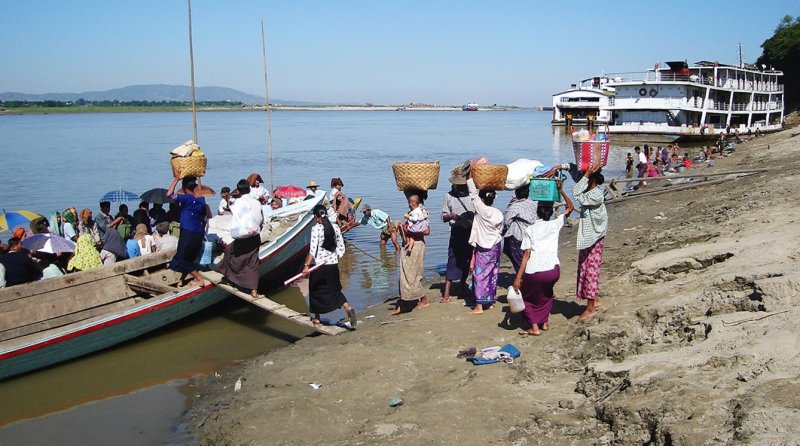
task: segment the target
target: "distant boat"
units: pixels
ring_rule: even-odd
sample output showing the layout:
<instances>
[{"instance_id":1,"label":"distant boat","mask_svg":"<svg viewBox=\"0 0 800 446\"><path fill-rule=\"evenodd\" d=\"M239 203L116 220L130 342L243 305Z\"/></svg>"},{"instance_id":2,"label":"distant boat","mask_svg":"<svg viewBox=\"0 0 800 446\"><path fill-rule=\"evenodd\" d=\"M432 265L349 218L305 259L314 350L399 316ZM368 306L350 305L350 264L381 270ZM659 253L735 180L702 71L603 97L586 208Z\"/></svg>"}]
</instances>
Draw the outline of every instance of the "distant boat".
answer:
<instances>
[{"instance_id":1,"label":"distant boat","mask_svg":"<svg viewBox=\"0 0 800 446\"><path fill-rule=\"evenodd\" d=\"M465 111L478 111L478 104L472 102L462 106L462 110Z\"/></svg>"}]
</instances>

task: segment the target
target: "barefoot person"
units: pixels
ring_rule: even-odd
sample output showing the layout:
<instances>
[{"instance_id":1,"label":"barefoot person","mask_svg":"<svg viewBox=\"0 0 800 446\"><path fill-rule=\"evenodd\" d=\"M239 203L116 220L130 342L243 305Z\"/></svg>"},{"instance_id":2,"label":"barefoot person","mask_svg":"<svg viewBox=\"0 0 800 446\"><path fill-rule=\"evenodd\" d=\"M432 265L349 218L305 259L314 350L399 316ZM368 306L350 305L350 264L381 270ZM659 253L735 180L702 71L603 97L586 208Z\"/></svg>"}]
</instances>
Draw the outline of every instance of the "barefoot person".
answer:
<instances>
[{"instance_id":1,"label":"barefoot person","mask_svg":"<svg viewBox=\"0 0 800 446\"><path fill-rule=\"evenodd\" d=\"M445 196L441 217L443 222L448 224L450 228L450 235L448 245L448 258L445 276L445 283L443 295L440 302L447 303L452 300L451 289L452 281L459 280L459 296L466 299L466 280L469 273L469 266L473 253L473 247L468 243L474 217L474 207L470 199L466 184L466 180L458 168L452 172L449 180L452 185L451 190Z\"/></svg>"},{"instance_id":2,"label":"barefoot person","mask_svg":"<svg viewBox=\"0 0 800 446\"><path fill-rule=\"evenodd\" d=\"M166 194L180 205L180 233L177 250L169 265L170 269L182 274L178 282L179 287L184 286L186 277L190 275L194 278L189 284L193 286L201 286L205 283L198 272L195 262L201 249L204 236L204 219L207 213L205 199L201 195L202 191L201 186L195 177L184 177L182 183L183 190L187 193L177 194L175 191L178 181L181 180L180 171L176 171L174 178L169 187Z\"/></svg>"},{"instance_id":3,"label":"barefoot person","mask_svg":"<svg viewBox=\"0 0 800 446\"><path fill-rule=\"evenodd\" d=\"M581 177L575 164L565 163L550 170L546 175L552 176L558 169L569 170L573 179L580 177L576 182L573 192L573 198L581 205L577 241L577 247L579 251L576 295L579 300L587 300L587 305L585 310L577 320L581 323L588 318L595 316L600 305L599 296L599 278L604 247L604 238L607 233L608 223L608 218L604 202L604 193L598 186L604 184L604 178L601 172L601 166L591 163Z\"/></svg>"},{"instance_id":4,"label":"barefoot person","mask_svg":"<svg viewBox=\"0 0 800 446\"><path fill-rule=\"evenodd\" d=\"M521 291L525 306L524 315L531 327L518 333L522 335L532 335L537 336L541 334L540 330L549 330L549 315L552 308L554 295L553 289L555 284L560 279L560 270L558 252L559 233L567 218L575 207L567 195L563 193L561 180L557 180L558 188L566 203L566 209L563 215L553 219L553 202L539 202L537 209L537 221L525 229L521 247L524 252L513 286L519 292Z\"/></svg>"},{"instance_id":5,"label":"barefoot person","mask_svg":"<svg viewBox=\"0 0 800 446\"><path fill-rule=\"evenodd\" d=\"M396 251L399 251L400 247L397 240L397 230L389 215L379 209L372 209L370 205L366 204L363 207L363 211L364 215L360 222L361 225L368 225L380 231L380 248L383 249L387 246L387 241L391 239Z\"/></svg>"},{"instance_id":6,"label":"barefoot person","mask_svg":"<svg viewBox=\"0 0 800 446\"><path fill-rule=\"evenodd\" d=\"M400 299L394 312L395 315L416 309L421 309L429 306L429 301L425 294L422 284L424 268L424 258L426 249L425 236L430 234L430 227L429 223L427 229L423 232L413 232L409 230L406 237L414 239L414 243L410 250L407 254L401 255L400 266L400 276L399 281ZM423 192L407 193L409 205L411 207L412 201L424 205L424 190Z\"/></svg>"},{"instance_id":7,"label":"barefoot person","mask_svg":"<svg viewBox=\"0 0 800 446\"><path fill-rule=\"evenodd\" d=\"M258 253L260 245L260 234L263 223L263 214L260 202L250 195L250 187L246 179L241 179L236 186L241 198L234 201L230 208L232 219L231 234L234 239L232 243L227 246L222 260L217 267L218 271L237 286L249 291L253 298L257 298L259 278L258 269L259 262Z\"/></svg>"},{"instance_id":8,"label":"barefoot person","mask_svg":"<svg viewBox=\"0 0 800 446\"><path fill-rule=\"evenodd\" d=\"M308 254L301 274L309 278L309 310L312 315L312 321L316 327L321 324L320 314L328 313L342 307L347 314L352 327L356 326L356 313L343 294L338 265L339 259L345 254L345 246L339 227L331 223L327 216L327 211L323 205L316 205L312 210L316 224L312 228ZM310 272L312 264L318 267Z\"/></svg>"},{"instance_id":9,"label":"barefoot person","mask_svg":"<svg viewBox=\"0 0 800 446\"><path fill-rule=\"evenodd\" d=\"M471 200L475 208L475 215L468 243L474 247L473 260L471 264L473 279L473 289L475 300L475 307L468 313L474 315L481 314L487 309L492 308L495 301L502 242L503 216L502 212L492 206L496 193L490 190L477 190L473 178L467 178L467 184Z\"/></svg>"}]
</instances>

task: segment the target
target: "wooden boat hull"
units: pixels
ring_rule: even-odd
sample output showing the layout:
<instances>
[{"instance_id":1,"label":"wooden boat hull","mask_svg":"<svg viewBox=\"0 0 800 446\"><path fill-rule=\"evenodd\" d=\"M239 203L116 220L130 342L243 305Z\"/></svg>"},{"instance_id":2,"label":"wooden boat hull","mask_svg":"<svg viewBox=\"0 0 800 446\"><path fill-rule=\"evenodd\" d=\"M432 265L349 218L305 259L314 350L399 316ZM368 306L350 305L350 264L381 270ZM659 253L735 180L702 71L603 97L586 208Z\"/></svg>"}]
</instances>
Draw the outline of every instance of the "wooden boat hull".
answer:
<instances>
[{"instance_id":1,"label":"wooden boat hull","mask_svg":"<svg viewBox=\"0 0 800 446\"><path fill-rule=\"evenodd\" d=\"M211 284L189 287L161 294L117 310L56 328L13 338L11 333L6 335L7 339L0 343L0 379L6 378L46 367L104 349L129 340L191 315L223 300L231 294ZM263 277L307 253L313 221L310 209L323 198L294 205L298 214L302 214L297 223L270 243L262 246L259 252L259 274ZM137 261L134 259L102 268L109 270L106 277L126 275L129 271L124 264ZM13 300L0 293L0 310L3 303ZM171 256L163 255L150 263L166 260ZM72 274L59 279L67 283ZM14 291L13 287L3 291L8 295ZM85 276L96 271L88 271L77 274ZM75 276L75 280L80 281L82 276ZM75 288L81 287L87 284L78 284Z\"/></svg>"}]
</instances>

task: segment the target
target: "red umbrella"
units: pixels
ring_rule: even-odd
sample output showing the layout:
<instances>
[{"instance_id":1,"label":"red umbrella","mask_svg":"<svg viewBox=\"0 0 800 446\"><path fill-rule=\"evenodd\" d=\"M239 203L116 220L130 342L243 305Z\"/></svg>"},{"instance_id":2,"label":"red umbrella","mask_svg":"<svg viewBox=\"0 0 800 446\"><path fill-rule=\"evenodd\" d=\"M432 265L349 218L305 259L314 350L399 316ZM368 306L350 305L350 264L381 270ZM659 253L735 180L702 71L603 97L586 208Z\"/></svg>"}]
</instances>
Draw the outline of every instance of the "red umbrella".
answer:
<instances>
[{"instance_id":1,"label":"red umbrella","mask_svg":"<svg viewBox=\"0 0 800 446\"><path fill-rule=\"evenodd\" d=\"M303 188L297 186L291 185L285 186L280 186L276 188L273 194L274 197L283 198L295 198L304 197L307 195L307 191Z\"/></svg>"}]
</instances>

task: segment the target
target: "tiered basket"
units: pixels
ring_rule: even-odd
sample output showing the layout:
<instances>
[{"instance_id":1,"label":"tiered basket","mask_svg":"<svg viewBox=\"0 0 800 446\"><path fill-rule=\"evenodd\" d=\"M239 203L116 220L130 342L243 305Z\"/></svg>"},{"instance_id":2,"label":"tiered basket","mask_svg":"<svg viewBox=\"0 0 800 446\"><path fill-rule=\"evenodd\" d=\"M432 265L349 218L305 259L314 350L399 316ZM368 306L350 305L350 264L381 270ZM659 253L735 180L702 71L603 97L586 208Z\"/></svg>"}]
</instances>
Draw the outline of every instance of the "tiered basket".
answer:
<instances>
[{"instance_id":1,"label":"tiered basket","mask_svg":"<svg viewBox=\"0 0 800 446\"><path fill-rule=\"evenodd\" d=\"M504 190L508 172L508 165L482 164L475 164L470 169L470 175L478 189L487 190Z\"/></svg>"},{"instance_id":2,"label":"tiered basket","mask_svg":"<svg viewBox=\"0 0 800 446\"><path fill-rule=\"evenodd\" d=\"M180 169L181 178L189 176L200 177L205 175L207 163L207 158L204 156L190 156L186 157L173 157L170 163L175 176Z\"/></svg>"},{"instance_id":3,"label":"tiered basket","mask_svg":"<svg viewBox=\"0 0 800 446\"><path fill-rule=\"evenodd\" d=\"M422 190L437 189L440 167L438 160L435 162L408 162L394 163L392 167L398 190L402 191L407 190Z\"/></svg>"}]
</instances>

